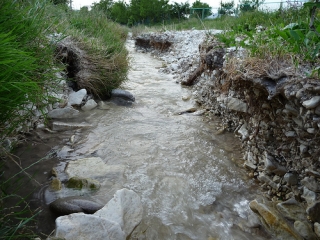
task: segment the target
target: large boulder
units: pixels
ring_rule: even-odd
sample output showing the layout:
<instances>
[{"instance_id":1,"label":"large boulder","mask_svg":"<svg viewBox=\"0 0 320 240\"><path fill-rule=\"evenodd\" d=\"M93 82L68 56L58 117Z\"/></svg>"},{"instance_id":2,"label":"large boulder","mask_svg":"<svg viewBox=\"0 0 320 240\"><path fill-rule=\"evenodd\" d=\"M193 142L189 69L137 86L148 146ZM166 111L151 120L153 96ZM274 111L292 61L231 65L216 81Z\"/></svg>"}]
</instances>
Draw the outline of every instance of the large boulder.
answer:
<instances>
[{"instance_id":1,"label":"large boulder","mask_svg":"<svg viewBox=\"0 0 320 240\"><path fill-rule=\"evenodd\" d=\"M121 189L115 193L114 197L107 204L107 205L95 213L95 215L106 218L110 220L118 222L125 233L127 237L140 222L142 218L143 211L141 203L140 198L134 191L126 189Z\"/></svg>"},{"instance_id":2,"label":"large boulder","mask_svg":"<svg viewBox=\"0 0 320 240\"><path fill-rule=\"evenodd\" d=\"M89 215L81 213L76 213L66 216L60 217L56 219L56 224L55 237L61 238L67 240L82 240L95 239L118 240L125 240L126 238L124 233L118 223L109 220L98 216L93 215Z\"/></svg>"},{"instance_id":3,"label":"large boulder","mask_svg":"<svg viewBox=\"0 0 320 240\"><path fill-rule=\"evenodd\" d=\"M126 189L122 189L117 191L113 198L101 209L92 215L81 213L76 213L69 215L60 217L56 219L56 224L55 237L63 238L67 240L108 239L113 240L125 240L127 236L129 236L135 227L139 224L142 219L143 210L140 198L134 191Z\"/></svg>"}]
</instances>

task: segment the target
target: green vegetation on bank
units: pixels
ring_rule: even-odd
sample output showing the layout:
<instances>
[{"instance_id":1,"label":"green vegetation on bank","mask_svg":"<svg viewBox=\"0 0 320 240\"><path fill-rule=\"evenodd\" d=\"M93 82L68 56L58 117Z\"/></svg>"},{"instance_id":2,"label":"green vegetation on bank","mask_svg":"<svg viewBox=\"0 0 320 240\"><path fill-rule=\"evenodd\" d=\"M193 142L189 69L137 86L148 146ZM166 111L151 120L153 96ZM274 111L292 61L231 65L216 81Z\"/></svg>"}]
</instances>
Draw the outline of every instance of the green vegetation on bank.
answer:
<instances>
[{"instance_id":1,"label":"green vegetation on bank","mask_svg":"<svg viewBox=\"0 0 320 240\"><path fill-rule=\"evenodd\" d=\"M128 67L128 61L127 52L124 45L127 34L127 29L107 19L106 15L100 11L70 11L65 4L53 5L51 1L35 0L22 1L18 0L3 0L0 4L0 109L0 142L14 130L24 130L24 122L37 114L36 109L41 111L50 100L49 93L53 91L57 83L56 73L67 68L55 59L56 42L70 35L87 53L96 66L97 70L94 77L100 84L90 83L92 93L108 92L113 88L119 87L126 78ZM59 38L53 36L58 33Z\"/></svg>"}]
</instances>

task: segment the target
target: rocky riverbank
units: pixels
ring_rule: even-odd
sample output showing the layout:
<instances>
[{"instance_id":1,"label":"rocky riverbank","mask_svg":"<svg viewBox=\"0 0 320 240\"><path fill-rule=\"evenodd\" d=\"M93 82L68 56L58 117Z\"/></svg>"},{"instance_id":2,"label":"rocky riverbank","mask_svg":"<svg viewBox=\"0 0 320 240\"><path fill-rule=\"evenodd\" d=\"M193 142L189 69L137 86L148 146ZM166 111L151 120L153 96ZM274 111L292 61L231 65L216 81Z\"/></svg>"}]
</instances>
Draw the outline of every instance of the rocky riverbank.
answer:
<instances>
[{"instance_id":1,"label":"rocky riverbank","mask_svg":"<svg viewBox=\"0 0 320 240\"><path fill-rule=\"evenodd\" d=\"M320 84L319 79L306 77L307 65L296 69L290 59L260 59L248 58L244 49L223 48L213 35L219 31L193 31L156 33L144 34L136 38L136 44L138 51L150 51L154 55L164 61L162 72L174 74L177 82L183 85L192 85L194 98L201 107L206 110L208 117L215 115L220 117L223 122L222 130L232 131L240 137L242 141L244 166L248 169L249 176L259 181L264 195L250 203L250 207L259 217L263 225L278 239L320 239L320 233L319 195L320 189L319 145L320 111Z\"/></svg>"}]
</instances>

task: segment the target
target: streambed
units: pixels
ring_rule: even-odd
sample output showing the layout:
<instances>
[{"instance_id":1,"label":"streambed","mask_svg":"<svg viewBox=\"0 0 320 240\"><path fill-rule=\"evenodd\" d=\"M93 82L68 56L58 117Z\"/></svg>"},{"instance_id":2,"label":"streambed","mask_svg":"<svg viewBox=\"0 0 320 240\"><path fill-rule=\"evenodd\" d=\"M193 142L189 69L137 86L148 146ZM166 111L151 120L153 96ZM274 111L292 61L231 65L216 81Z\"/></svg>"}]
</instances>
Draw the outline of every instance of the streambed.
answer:
<instances>
[{"instance_id":1,"label":"streambed","mask_svg":"<svg viewBox=\"0 0 320 240\"><path fill-rule=\"evenodd\" d=\"M50 154L54 157L41 162L36 179L41 185L31 201L39 205L45 210L40 214L38 230L49 234L54 228L54 217L47 208L48 204L58 197L75 194L88 194L65 190L54 192L49 190L50 172L53 166L62 171L67 162L86 157L100 157L106 164L114 167L114 171L106 175L100 190L89 194L101 203L107 203L116 191L124 187L135 191L141 198L144 210L142 223L132 232L131 239L269 239L261 228L257 219L249 208L249 202L255 198L257 190L253 181L247 178L247 173L240 165L242 164L239 140L230 133L219 134L218 128L220 123L218 119L205 115L198 116L197 112L178 114L194 106L191 90L176 84L171 75L158 73L163 63L148 54L135 52L133 40L128 40L132 68L129 74L129 80L123 87L135 95L136 101L132 106L127 107L110 104L108 110L95 109L82 115L77 121L91 124L91 128L61 133L40 135L47 140L46 148L36 143L38 151L21 151L20 157L25 159L24 165L36 158ZM56 139L56 145L51 140ZM70 138L74 139L71 144ZM37 157L31 156L36 153Z\"/></svg>"}]
</instances>

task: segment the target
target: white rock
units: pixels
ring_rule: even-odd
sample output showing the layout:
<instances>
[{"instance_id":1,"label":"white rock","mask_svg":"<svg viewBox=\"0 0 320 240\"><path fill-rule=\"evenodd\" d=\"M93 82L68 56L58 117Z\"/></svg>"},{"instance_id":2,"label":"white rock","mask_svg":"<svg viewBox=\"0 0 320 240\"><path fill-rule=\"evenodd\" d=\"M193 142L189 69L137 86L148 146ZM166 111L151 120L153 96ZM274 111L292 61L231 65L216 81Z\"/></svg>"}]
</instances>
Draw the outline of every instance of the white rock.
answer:
<instances>
[{"instance_id":1,"label":"white rock","mask_svg":"<svg viewBox=\"0 0 320 240\"><path fill-rule=\"evenodd\" d=\"M59 217L56 220L56 224L55 237L63 238L69 240L80 240L97 239L120 240L125 240L126 236L118 223L95 215L91 215L82 213L77 213L73 214Z\"/></svg>"},{"instance_id":2,"label":"white rock","mask_svg":"<svg viewBox=\"0 0 320 240\"><path fill-rule=\"evenodd\" d=\"M90 157L92 158L87 158L79 159L75 161L70 161L67 166L65 171L69 176L70 177L76 176L80 177L96 179L96 178L103 177L110 173L117 173L122 174L125 170L125 166L123 165L108 165L104 163L102 159L98 157Z\"/></svg>"},{"instance_id":3,"label":"white rock","mask_svg":"<svg viewBox=\"0 0 320 240\"><path fill-rule=\"evenodd\" d=\"M317 222L314 223L314 229L315 233L319 238L320 236L320 224Z\"/></svg>"},{"instance_id":4,"label":"white rock","mask_svg":"<svg viewBox=\"0 0 320 240\"><path fill-rule=\"evenodd\" d=\"M303 102L302 105L308 109L311 109L317 107L320 103L320 96L316 96L314 97L309 100Z\"/></svg>"},{"instance_id":5,"label":"white rock","mask_svg":"<svg viewBox=\"0 0 320 240\"><path fill-rule=\"evenodd\" d=\"M96 212L94 215L114 221L118 223L127 236L132 232L135 227L139 224L142 219L143 208L141 203L140 198L134 191L126 189L121 189L116 192L113 198L108 202L106 206Z\"/></svg>"},{"instance_id":6,"label":"white rock","mask_svg":"<svg viewBox=\"0 0 320 240\"><path fill-rule=\"evenodd\" d=\"M58 119L65 118L74 118L78 116L79 115L79 111L71 107L66 107L64 108L59 108L53 109L53 110L49 112L47 116L50 118L60 118Z\"/></svg>"},{"instance_id":7,"label":"white rock","mask_svg":"<svg viewBox=\"0 0 320 240\"><path fill-rule=\"evenodd\" d=\"M231 97L227 97L224 101L224 102L229 109L242 112L247 112L248 107L247 104L240 100L236 98Z\"/></svg>"},{"instance_id":8,"label":"white rock","mask_svg":"<svg viewBox=\"0 0 320 240\"><path fill-rule=\"evenodd\" d=\"M249 136L249 134L247 129L247 125L245 122L245 125L244 123L238 131L238 133L242 136L242 140L244 140L248 138Z\"/></svg>"},{"instance_id":9,"label":"white rock","mask_svg":"<svg viewBox=\"0 0 320 240\"><path fill-rule=\"evenodd\" d=\"M69 96L68 104L69 106L74 105L79 105L81 104L83 99L86 95L87 93L86 89L83 89L79 90L80 91L70 93Z\"/></svg>"},{"instance_id":10,"label":"white rock","mask_svg":"<svg viewBox=\"0 0 320 240\"><path fill-rule=\"evenodd\" d=\"M80 108L84 111L89 111L95 108L98 104L92 99L91 99L87 101L84 106L83 106Z\"/></svg>"},{"instance_id":11,"label":"white rock","mask_svg":"<svg viewBox=\"0 0 320 240\"><path fill-rule=\"evenodd\" d=\"M53 122L52 125L52 130L55 131L62 131L75 129L80 128L88 128L92 126L92 125L85 123L73 123L57 122Z\"/></svg>"}]
</instances>

